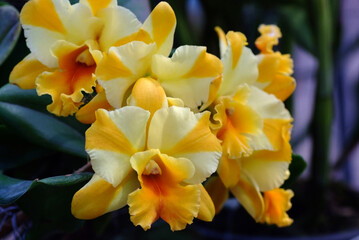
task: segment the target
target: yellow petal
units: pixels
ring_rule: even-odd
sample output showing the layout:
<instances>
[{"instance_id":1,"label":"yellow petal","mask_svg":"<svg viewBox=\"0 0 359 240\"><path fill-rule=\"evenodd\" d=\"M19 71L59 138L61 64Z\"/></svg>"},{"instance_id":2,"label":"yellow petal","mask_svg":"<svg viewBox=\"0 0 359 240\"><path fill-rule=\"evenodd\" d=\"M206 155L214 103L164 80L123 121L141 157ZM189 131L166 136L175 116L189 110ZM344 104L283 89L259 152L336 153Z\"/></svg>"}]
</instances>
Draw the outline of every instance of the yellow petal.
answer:
<instances>
[{"instance_id":1,"label":"yellow petal","mask_svg":"<svg viewBox=\"0 0 359 240\"><path fill-rule=\"evenodd\" d=\"M228 44L225 33L224 32L220 27L215 27L215 30L217 33L219 40L220 54L221 58L222 58L228 46Z\"/></svg>"},{"instance_id":2,"label":"yellow petal","mask_svg":"<svg viewBox=\"0 0 359 240\"><path fill-rule=\"evenodd\" d=\"M30 53L30 54L26 56L23 60L16 65L10 74L9 80L10 82L11 83L16 85L23 89L32 89L36 88L35 79L36 81L37 76L46 71L51 71L51 69L44 65L39 61L36 59L34 55Z\"/></svg>"},{"instance_id":3,"label":"yellow petal","mask_svg":"<svg viewBox=\"0 0 359 240\"><path fill-rule=\"evenodd\" d=\"M113 7L117 6L117 1L115 0L100 0L102 1L94 0L80 0L80 4L81 3L90 7L93 14L94 15L96 15L99 10L106 8Z\"/></svg>"},{"instance_id":4,"label":"yellow petal","mask_svg":"<svg viewBox=\"0 0 359 240\"><path fill-rule=\"evenodd\" d=\"M273 190L264 192L265 211L260 221L262 223L275 224L279 227L285 227L291 225L293 221L286 212L292 207L290 200L294 195L292 190L286 190L277 188Z\"/></svg>"},{"instance_id":5,"label":"yellow petal","mask_svg":"<svg viewBox=\"0 0 359 240\"><path fill-rule=\"evenodd\" d=\"M203 186L204 185L200 185L201 195L200 207L199 210L197 218L201 220L209 222L213 220L215 213L215 207L213 202L210 196L206 190Z\"/></svg>"},{"instance_id":6,"label":"yellow petal","mask_svg":"<svg viewBox=\"0 0 359 240\"><path fill-rule=\"evenodd\" d=\"M41 63L49 67L57 67L57 60L50 51L53 45L59 40L65 40L77 45L82 45L87 40L95 40L99 34L102 26L100 19L94 17L88 7L82 4L70 5L69 1L41 0L31 0L25 4L20 14L20 18L24 28L27 40L27 44L31 51Z\"/></svg>"},{"instance_id":7,"label":"yellow petal","mask_svg":"<svg viewBox=\"0 0 359 240\"><path fill-rule=\"evenodd\" d=\"M228 47L225 52L221 59L223 63L224 68L223 73L223 79L222 84L216 96L228 96L233 95L236 91L239 85L246 83L250 85L254 83L258 76L258 66L257 59L249 48L245 47L246 43L246 38L242 33L229 31L226 36L228 41Z\"/></svg>"},{"instance_id":8,"label":"yellow petal","mask_svg":"<svg viewBox=\"0 0 359 240\"><path fill-rule=\"evenodd\" d=\"M167 96L180 98L184 101L185 105L189 107L193 110L203 109L209 105L211 83L219 78L222 72L223 67L221 61L213 55L207 53L205 47L191 46L182 46L175 51L171 58L168 58L157 54L153 56L152 63L152 71L165 90L167 95Z\"/></svg>"},{"instance_id":9,"label":"yellow petal","mask_svg":"<svg viewBox=\"0 0 359 240\"><path fill-rule=\"evenodd\" d=\"M261 216L262 216L264 209L264 205L263 198L257 186L250 177L245 175L246 174L242 172L241 178L236 186L229 188L232 193L246 210L252 217L255 221L259 221Z\"/></svg>"},{"instance_id":10,"label":"yellow petal","mask_svg":"<svg viewBox=\"0 0 359 240\"><path fill-rule=\"evenodd\" d=\"M187 108L172 107L165 109L161 109L156 112L153 117L149 128L148 147L152 149L160 149L161 152L177 158L186 158L192 161L196 169L195 175L190 179L185 182L197 184L202 182L214 172L217 168L218 162L221 152L220 144L216 137L211 132L209 126L209 112L205 112L201 114L194 114Z\"/></svg>"},{"instance_id":11,"label":"yellow petal","mask_svg":"<svg viewBox=\"0 0 359 240\"><path fill-rule=\"evenodd\" d=\"M90 156L93 169L96 173L116 187L131 170L130 162L130 158L135 152L143 150L145 145L147 123L149 116L149 112L137 107L131 107L126 107L109 112L103 109L99 109L96 113L96 120L86 132L86 150ZM136 122L132 120L136 118Z\"/></svg>"},{"instance_id":12,"label":"yellow petal","mask_svg":"<svg viewBox=\"0 0 359 240\"><path fill-rule=\"evenodd\" d=\"M125 8L118 6L104 9L98 12L98 16L104 23L104 27L102 31L100 36L99 41L102 51L107 52L111 46L120 46L132 41L140 39L136 39L139 30L141 26L141 24L137 18L132 12ZM94 0L92 1L102 3L102 1Z\"/></svg>"},{"instance_id":13,"label":"yellow petal","mask_svg":"<svg viewBox=\"0 0 359 240\"><path fill-rule=\"evenodd\" d=\"M71 207L72 214L77 218L82 219L92 219L100 216L104 214L121 208L127 204L127 198L129 194L139 187L138 181L134 172L132 172L127 176L126 176L122 182L115 188L109 183L96 174L94 174L92 178L86 185L76 192L72 200Z\"/></svg>"},{"instance_id":14,"label":"yellow petal","mask_svg":"<svg viewBox=\"0 0 359 240\"><path fill-rule=\"evenodd\" d=\"M160 2L153 10L150 15L145 21L142 27L143 30L149 34L152 39L156 44L157 48L157 53L166 56L168 56L172 49L174 33L176 25L176 19L175 14L170 5L166 2Z\"/></svg>"},{"instance_id":15,"label":"yellow petal","mask_svg":"<svg viewBox=\"0 0 359 240\"><path fill-rule=\"evenodd\" d=\"M227 154L223 154L220 160L217 171L220 178L226 188L232 187L236 185L238 182L240 178L241 172L240 164L238 159L235 159L229 158Z\"/></svg>"},{"instance_id":16,"label":"yellow petal","mask_svg":"<svg viewBox=\"0 0 359 240\"><path fill-rule=\"evenodd\" d=\"M287 99L293 92L296 86L295 79L290 76L293 72L293 62L289 55L283 55L278 52L268 54L262 54L258 56L259 62L258 69L259 73L256 85L265 91L276 96L279 99L283 101Z\"/></svg>"},{"instance_id":17,"label":"yellow petal","mask_svg":"<svg viewBox=\"0 0 359 240\"><path fill-rule=\"evenodd\" d=\"M222 209L229 196L229 192L227 188L226 188L221 180L218 176L213 176L205 183L205 187L213 202L215 207L215 214L218 214Z\"/></svg>"},{"instance_id":18,"label":"yellow petal","mask_svg":"<svg viewBox=\"0 0 359 240\"><path fill-rule=\"evenodd\" d=\"M88 52L88 45L78 46L65 41L58 41L56 45L53 48L54 55L58 57L60 69L53 72L45 72L38 76L36 81L37 89L37 94L42 95L47 94L51 95L53 103L48 106L48 111L61 116L67 116L75 113L80 105L82 104L83 92L90 93L93 91L92 87L95 86L96 79L93 75L96 65L91 65L89 66L81 62L81 54ZM92 59L91 55L89 54L88 58Z\"/></svg>"},{"instance_id":19,"label":"yellow petal","mask_svg":"<svg viewBox=\"0 0 359 240\"><path fill-rule=\"evenodd\" d=\"M100 85L105 89L106 96L110 104L116 108L120 108L126 103L125 100L126 93L138 79L146 75L149 71L152 56L155 50L155 45L153 44L148 45L142 42L135 41L119 47L114 47L109 50L108 56L105 55L98 65L96 71L96 76L98 77Z\"/></svg>"},{"instance_id":20,"label":"yellow petal","mask_svg":"<svg viewBox=\"0 0 359 240\"><path fill-rule=\"evenodd\" d=\"M258 30L261 34L262 35L256 39L255 43L256 47L262 52L260 53L269 53L273 52L273 46L278 44L278 39L282 37L281 31L280 30L277 26L273 25L265 25L263 24L259 26Z\"/></svg>"},{"instance_id":21,"label":"yellow petal","mask_svg":"<svg viewBox=\"0 0 359 240\"><path fill-rule=\"evenodd\" d=\"M95 114L96 110L101 108L104 109L109 110L113 110L113 108L108 102L104 91L101 91L88 103L84 106L79 109L76 114L76 119L81 122L86 124L90 124L94 122L96 119Z\"/></svg>"},{"instance_id":22,"label":"yellow petal","mask_svg":"<svg viewBox=\"0 0 359 240\"><path fill-rule=\"evenodd\" d=\"M193 217L197 216L200 205L200 190L199 185L191 185L185 186L181 183L183 180L192 176L194 172L194 167L188 159L182 158L174 158L160 153L159 150L148 150L148 151L136 153L131 159L131 165L136 171L142 188L129 195L128 204L130 208L131 220L135 225L140 225L146 230L150 228L152 223L160 217L170 224L172 230L181 230L188 224L192 223Z\"/></svg>"},{"instance_id":23,"label":"yellow petal","mask_svg":"<svg viewBox=\"0 0 359 240\"><path fill-rule=\"evenodd\" d=\"M137 80L132 90L130 98L128 100L128 105L138 106L146 110L150 111L152 116L159 108L168 107L168 104L165 92L159 83L155 80L151 78L142 78Z\"/></svg>"}]
</instances>

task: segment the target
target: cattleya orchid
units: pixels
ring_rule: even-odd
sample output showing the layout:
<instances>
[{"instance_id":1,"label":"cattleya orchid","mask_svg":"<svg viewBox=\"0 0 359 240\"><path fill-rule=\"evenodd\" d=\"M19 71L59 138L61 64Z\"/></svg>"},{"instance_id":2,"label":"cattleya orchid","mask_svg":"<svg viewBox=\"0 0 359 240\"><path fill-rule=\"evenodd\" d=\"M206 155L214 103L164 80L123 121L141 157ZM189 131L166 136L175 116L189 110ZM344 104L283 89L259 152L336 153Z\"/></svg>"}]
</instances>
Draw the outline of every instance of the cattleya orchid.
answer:
<instances>
[{"instance_id":1,"label":"cattleya orchid","mask_svg":"<svg viewBox=\"0 0 359 240\"><path fill-rule=\"evenodd\" d=\"M213 104L214 114L212 119L216 122L212 126L214 132L222 142L223 151L217 172L219 177L209 182L207 186L212 196L217 195L215 203L218 212L228 195L227 191L221 189L228 188L232 193L256 221L283 226L290 224L289 217L285 212L290 207L280 207L281 201L272 201L273 195L286 200L286 206L290 206L290 197L284 197L284 193L280 191L270 194L275 189L279 188L289 176L288 166L291 160L290 133L292 119L281 100L257 87L258 77L258 69L257 58L246 45L246 38L242 33L229 31L226 35L220 28L216 28L220 41L221 59L224 65L223 80ZM263 198L261 191L265 193Z\"/></svg>"},{"instance_id":2,"label":"cattleya orchid","mask_svg":"<svg viewBox=\"0 0 359 240\"><path fill-rule=\"evenodd\" d=\"M86 150L90 156L92 166L95 172L92 180L74 195L72 203L72 212L75 217L82 219L91 219L120 208L128 204L132 222L146 230L150 228L152 223L160 217L168 223L172 230L180 230L185 228L186 224L192 223L194 217L207 221L211 221L215 212L213 202L201 183L217 169L218 161L221 154L221 147L217 138L211 132L209 118L211 114L207 111L195 114L187 108L173 106L156 109L152 106L161 106L165 96L163 90L159 84L151 79L141 79L138 83L141 89L148 89L142 94L153 97L151 103L145 102L142 95L136 101L142 107L134 106L127 106L109 112L103 109L96 110L96 120L86 132Z\"/></svg>"}]
</instances>

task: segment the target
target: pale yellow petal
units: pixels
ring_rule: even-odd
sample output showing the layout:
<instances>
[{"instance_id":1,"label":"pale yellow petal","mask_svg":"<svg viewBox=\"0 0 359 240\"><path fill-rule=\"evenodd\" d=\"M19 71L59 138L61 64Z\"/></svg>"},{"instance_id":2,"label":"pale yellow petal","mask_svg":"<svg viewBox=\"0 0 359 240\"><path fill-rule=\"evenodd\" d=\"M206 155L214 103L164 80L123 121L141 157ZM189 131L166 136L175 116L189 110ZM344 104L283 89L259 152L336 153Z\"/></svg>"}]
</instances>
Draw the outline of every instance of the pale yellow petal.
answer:
<instances>
[{"instance_id":1,"label":"pale yellow petal","mask_svg":"<svg viewBox=\"0 0 359 240\"><path fill-rule=\"evenodd\" d=\"M221 61L216 57L206 52L206 47L190 46L180 46L174 53L171 58L168 58L157 54L153 56L152 63L152 71L165 90L168 97L172 97L181 98L185 104L193 110L203 109L210 104L210 93L211 83L221 77L223 67Z\"/></svg>"},{"instance_id":2,"label":"pale yellow petal","mask_svg":"<svg viewBox=\"0 0 359 240\"><path fill-rule=\"evenodd\" d=\"M215 30L217 33L219 40L220 54L221 58L222 58L228 46L228 44L225 33L224 32L221 28L217 26L216 28L215 26Z\"/></svg>"},{"instance_id":3,"label":"pale yellow petal","mask_svg":"<svg viewBox=\"0 0 359 240\"><path fill-rule=\"evenodd\" d=\"M182 158L186 158L192 161L196 169L196 172L194 176L185 182L196 184L203 182L208 177L217 170L218 160L222 151L219 141L211 132L209 126L209 112L205 112L200 114L193 114L188 108L170 107L171 108L158 110L154 115L150 124L149 130L148 147L154 149L160 149L162 153L164 153L174 157Z\"/></svg>"},{"instance_id":4,"label":"pale yellow petal","mask_svg":"<svg viewBox=\"0 0 359 240\"><path fill-rule=\"evenodd\" d=\"M86 132L86 151L89 153L94 171L111 184L116 187L130 171L132 171L130 164L130 157L136 152L144 149L146 134L147 121L149 117L149 112L137 107L126 107L109 112L103 109L99 109L96 113L96 120ZM132 120L136 118L136 122Z\"/></svg>"},{"instance_id":5,"label":"pale yellow petal","mask_svg":"<svg viewBox=\"0 0 359 240\"><path fill-rule=\"evenodd\" d=\"M246 176L243 172L237 185L233 187L230 188L230 190L240 203L252 217L255 221L259 221L264 211L264 203L263 198L260 192L258 187L249 176Z\"/></svg>"},{"instance_id":6,"label":"pale yellow petal","mask_svg":"<svg viewBox=\"0 0 359 240\"><path fill-rule=\"evenodd\" d=\"M71 211L73 215L77 218L82 219L92 219L100 216L106 213L119 209L123 207L127 204L127 199L128 195L139 187L138 181L134 172L132 172L115 188L109 183L96 174L94 174L92 178L86 185L76 192L72 200L71 207Z\"/></svg>"},{"instance_id":7,"label":"pale yellow petal","mask_svg":"<svg viewBox=\"0 0 359 240\"><path fill-rule=\"evenodd\" d=\"M176 19L175 14L170 5L166 2L160 2L153 10L150 15L145 21L141 29L148 33L154 42L156 43L157 49L156 53L166 56L168 56L172 49L175 28L176 26Z\"/></svg>"},{"instance_id":8,"label":"pale yellow petal","mask_svg":"<svg viewBox=\"0 0 359 240\"><path fill-rule=\"evenodd\" d=\"M148 45L142 42L135 41L119 47L111 47L107 56L105 55L98 65L96 71L96 75L100 84L105 90L107 98L110 104L116 108L122 107L125 103L125 97L126 93L135 82L135 81L144 76L149 72L150 68L152 54L154 53L155 45L153 44Z\"/></svg>"},{"instance_id":9,"label":"pale yellow petal","mask_svg":"<svg viewBox=\"0 0 359 240\"><path fill-rule=\"evenodd\" d=\"M140 30L141 24L137 18L132 12L125 8L118 6L117 7L107 8L102 10L98 12L98 16L104 23L104 27L102 30L99 40L100 45L102 51L107 52L111 46L119 46L127 43L133 40L136 40L136 33ZM103 2L97 0L95 2Z\"/></svg>"},{"instance_id":10,"label":"pale yellow petal","mask_svg":"<svg viewBox=\"0 0 359 240\"><path fill-rule=\"evenodd\" d=\"M102 26L100 19L93 17L89 8L82 4L70 5L69 1L65 0L56 1L54 0L31 0L25 4L21 12L20 17L25 33L27 40L27 44L31 51L41 63L49 67L57 67L57 59L51 54L50 50L57 40L65 40L77 45L82 45L86 40L95 39L99 33Z\"/></svg>"},{"instance_id":11,"label":"pale yellow petal","mask_svg":"<svg viewBox=\"0 0 359 240\"><path fill-rule=\"evenodd\" d=\"M245 47L246 39L242 33L236 32L230 32L226 35L228 42L228 47L225 52L221 59L223 63L224 68L223 73L223 79L222 84L216 96L228 96L232 95L236 92L238 85L246 83L250 85L254 83L258 76L258 66L257 59L249 48Z\"/></svg>"},{"instance_id":12,"label":"pale yellow petal","mask_svg":"<svg viewBox=\"0 0 359 240\"><path fill-rule=\"evenodd\" d=\"M39 61L38 61L34 55L30 53L30 54L26 56L23 60L16 65L10 74L9 78L9 82L18 86L23 89L32 89L36 88L35 79L36 81L37 76L46 71L51 71L51 69L44 65Z\"/></svg>"}]
</instances>

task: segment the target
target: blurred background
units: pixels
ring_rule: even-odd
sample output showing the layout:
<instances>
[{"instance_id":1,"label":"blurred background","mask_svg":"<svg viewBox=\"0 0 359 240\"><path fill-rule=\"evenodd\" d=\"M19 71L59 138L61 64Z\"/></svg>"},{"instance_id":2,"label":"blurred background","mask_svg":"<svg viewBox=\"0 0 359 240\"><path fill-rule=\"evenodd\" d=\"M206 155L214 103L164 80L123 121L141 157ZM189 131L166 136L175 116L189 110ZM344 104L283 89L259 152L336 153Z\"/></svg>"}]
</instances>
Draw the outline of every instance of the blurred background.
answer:
<instances>
[{"instance_id":1,"label":"blurred background","mask_svg":"<svg viewBox=\"0 0 359 240\"><path fill-rule=\"evenodd\" d=\"M187 44L207 46L210 53L219 56L219 42L213 27L219 26L226 32L230 30L242 32L246 35L250 48L257 54L254 42L259 35L257 29L260 24L275 24L280 27L283 35L276 49L282 53L290 53L294 61L294 77L297 83L297 87L292 97L287 100L285 104L294 117L294 125L292 133L293 152L302 156L308 166L301 178L290 187L294 189L295 196L292 200L293 206L289 213L294 220L293 225L287 228L279 229L275 227L256 224L245 212L236 201L229 200L223 212L216 216L213 223L204 223L197 221L183 232L171 233L166 225L161 222L154 224L151 230L145 233L140 229L133 227L129 220L127 208L85 224L81 229L72 234L52 233L46 238L73 239L80 237L106 239L133 239L134 235L146 239L167 239L171 237L175 239L274 239L282 238L295 239L352 239L359 234L359 113L358 109L359 73L359 0L225 0L221 1L199 0L172 0L168 1L175 11L177 22L174 47ZM11 70L28 52L22 31L14 49L0 67L0 86L6 84ZM132 10L143 23L153 7L160 1L148 0L118 0L119 4ZM75 163L66 155L55 155L58 159L64 160L63 166L71 162L69 169L77 169L83 162ZM8 1L20 11L25 1L21 0ZM9 169L5 173L15 175L14 170ZM45 157L54 155L48 152Z\"/></svg>"}]
</instances>

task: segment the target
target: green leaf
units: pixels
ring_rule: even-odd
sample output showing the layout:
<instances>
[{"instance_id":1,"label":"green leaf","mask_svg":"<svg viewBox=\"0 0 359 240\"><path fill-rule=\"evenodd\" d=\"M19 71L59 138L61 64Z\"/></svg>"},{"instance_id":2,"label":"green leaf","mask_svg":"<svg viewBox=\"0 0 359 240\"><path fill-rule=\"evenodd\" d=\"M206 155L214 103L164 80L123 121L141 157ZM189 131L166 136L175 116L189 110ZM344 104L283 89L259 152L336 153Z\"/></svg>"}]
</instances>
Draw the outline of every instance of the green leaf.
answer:
<instances>
[{"instance_id":1,"label":"green leaf","mask_svg":"<svg viewBox=\"0 0 359 240\"><path fill-rule=\"evenodd\" d=\"M36 110L44 112L47 112L46 107L47 105L51 103L51 99L50 95L48 95L38 96L36 90L34 89L28 90L24 90L15 85L11 84L7 84L0 88L0 101L2 102L6 102L16 104Z\"/></svg>"},{"instance_id":2,"label":"green leaf","mask_svg":"<svg viewBox=\"0 0 359 240\"><path fill-rule=\"evenodd\" d=\"M20 180L18 179L8 177L2 174L0 174L0 205L6 205L14 203L17 200L23 195L27 192L33 182L33 181Z\"/></svg>"},{"instance_id":3,"label":"green leaf","mask_svg":"<svg viewBox=\"0 0 359 240\"><path fill-rule=\"evenodd\" d=\"M10 204L15 202L31 219L37 226L42 225L49 229L59 229L67 231L73 231L82 225L83 222L73 217L71 213L71 203L73 195L85 184L88 182L92 175L91 173L82 173L80 174L76 174L46 178L41 180L34 180L32 181L16 179L0 174L0 204L5 205Z\"/></svg>"},{"instance_id":4,"label":"green leaf","mask_svg":"<svg viewBox=\"0 0 359 240\"><path fill-rule=\"evenodd\" d=\"M0 126L0 151L1 155L0 160L0 169L4 170L14 168L31 161L44 157L48 156L54 152L49 150L33 144L25 140L14 134L15 133L5 126ZM20 144L21 148L18 148Z\"/></svg>"},{"instance_id":5,"label":"green leaf","mask_svg":"<svg viewBox=\"0 0 359 240\"><path fill-rule=\"evenodd\" d=\"M307 167L307 163L304 160L300 155L292 154L292 160L290 166L289 164L290 177L283 183L282 188L286 188L285 189L292 187L291 186L299 177L306 168Z\"/></svg>"},{"instance_id":6,"label":"green leaf","mask_svg":"<svg viewBox=\"0 0 359 240\"><path fill-rule=\"evenodd\" d=\"M21 29L19 18L19 14L17 10L13 6L9 5L0 6L0 61L0 65L2 64L11 52L15 45L17 40L19 37Z\"/></svg>"},{"instance_id":7,"label":"green leaf","mask_svg":"<svg viewBox=\"0 0 359 240\"><path fill-rule=\"evenodd\" d=\"M74 129L50 115L25 107L12 103L0 102L0 120L6 125L10 127L19 134L29 141L47 148L60 151L86 158L87 156L85 150L85 141L84 136Z\"/></svg>"}]
</instances>

